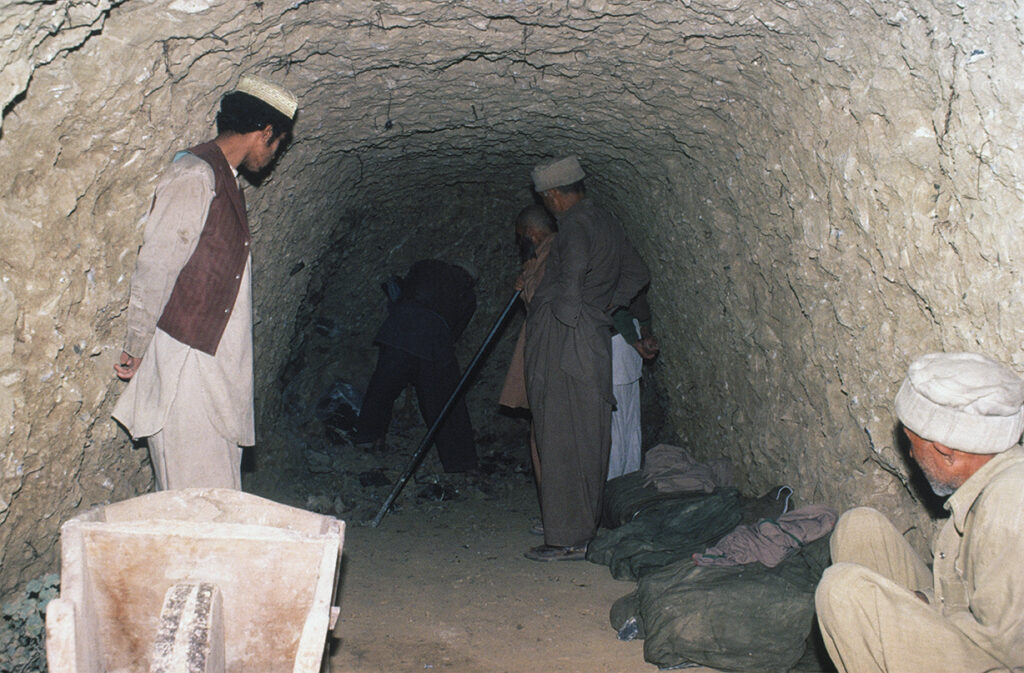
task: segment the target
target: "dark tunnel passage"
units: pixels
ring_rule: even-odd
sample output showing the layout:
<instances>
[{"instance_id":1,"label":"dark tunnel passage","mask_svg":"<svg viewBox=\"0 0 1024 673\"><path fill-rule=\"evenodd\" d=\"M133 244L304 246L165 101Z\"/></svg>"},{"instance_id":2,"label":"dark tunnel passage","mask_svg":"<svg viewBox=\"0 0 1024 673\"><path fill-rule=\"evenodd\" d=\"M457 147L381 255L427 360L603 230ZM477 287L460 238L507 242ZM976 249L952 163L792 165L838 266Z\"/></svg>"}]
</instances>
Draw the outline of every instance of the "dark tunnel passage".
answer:
<instances>
[{"instance_id":1,"label":"dark tunnel passage","mask_svg":"<svg viewBox=\"0 0 1024 673\"><path fill-rule=\"evenodd\" d=\"M375 356L371 338L384 313L380 282L422 257L470 259L481 271L478 312L459 347L466 362L508 297L516 268L510 218L531 199L529 169L544 158L572 152L584 163L590 193L615 214L652 271L651 301L663 350L651 378L665 434L702 457L727 456L750 493L784 481L809 501L875 505L922 532L929 518L907 485L907 464L894 438L891 400L908 361L923 350L980 348L1010 363L1018 360L1020 228L1005 226L1005 215L1022 209L1019 106L1024 96L1016 70L1020 18L999 2L730 2L627 1L338 3L319 1L219 4L204 0L60 2L0 7L0 21L13 35L0 50L2 221L0 304L0 559L4 592L53 565L59 521L91 504L127 498L150 488L150 467L109 416L119 391L109 367L121 347L129 280L142 234L140 222L161 169L178 148L208 137L217 100L246 71L279 80L299 95L297 136L267 181L245 190L254 234L258 461L271 466L295 460L287 441L289 403L314 405L333 380L365 381ZM515 323L487 360L469 400L478 434L521 433L520 421L499 415L492 404Z\"/></svg>"},{"instance_id":2,"label":"dark tunnel passage","mask_svg":"<svg viewBox=\"0 0 1024 673\"><path fill-rule=\"evenodd\" d=\"M343 240L329 247L315 264L324 271L300 306L290 358L275 384L282 402L275 426L268 428L263 441L247 458L246 489L351 521L366 522L372 519L429 430L417 408L417 396L410 384L398 398L384 455L363 455L367 449L354 446L355 417L379 354L373 337L387 314L386 279L407 274L410 265L422 257L393 258L390 265L364 267L365 273L357 279L351 271L352 248ZM480 275L474 287L478 307L455 347L461 370L467 377L459 398L466 399L483 473L493 479L482 487L485 492L517 485L498 483L531 473L529 450L529 412L499 405L499 397L526 310L520 300L509 305L519 264L510 215L521 207L509 204L482 215L466 214L424 201L424 209L411 220L402 245L409 251L434 250L427 258L471 264ZM659 387L656 360L645 366L642 389L644 446L677 439L665 425L664 391ZM416 471L414 483L430 483L428 489L411 486L405 498L457 497L470 484L458 477L444 474L435 447ZM489 241L472 241L472 258L435 244L466 227L469 236L480 231L471 224L477 219L488 223ZM354 232L373 225L375 213L351 214L360 221L345 228ZM440 212L434 225L431 205ZM437 484L453 490L439 492ZM336 499L335 492L352 496Z\"/></svg>"}]
</instances>

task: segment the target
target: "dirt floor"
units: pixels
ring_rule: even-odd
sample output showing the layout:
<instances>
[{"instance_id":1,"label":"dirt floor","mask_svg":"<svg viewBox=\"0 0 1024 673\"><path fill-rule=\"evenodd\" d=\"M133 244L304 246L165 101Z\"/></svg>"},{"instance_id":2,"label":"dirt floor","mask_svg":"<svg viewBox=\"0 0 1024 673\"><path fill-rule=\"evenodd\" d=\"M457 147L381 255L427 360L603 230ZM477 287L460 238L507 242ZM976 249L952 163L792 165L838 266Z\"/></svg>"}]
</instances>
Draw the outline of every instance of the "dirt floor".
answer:
<instances>
[{"instance_id":1,"label":"dirt floor","mask_svg":"<svg viewBox=\"0 0 1024 673\"><path fill-rule=\"evenodd\" d=\"M620 642L609 624L608 612L614 600L634 589L634 583L613 580L607 568L587 562L540 563L524 559L522 552L541 540L527 531L538 510L530 486L524 480L495 498L475 496L411 508L386 516L378 528L351 525L346 533L341 603L342 615L334 632L336 640L332 662L334 673L418 672L432 670L484 673L545 671L552 673L657 671L656 667L643 661L642 641Z\"/></svg>"},{"instance_id":2,"label":"dirt floor","mask_svg":"<svg viewBox=\"0 0 1024 673\"><path fill-rule=\"evenodd\" d=\"M400 397L385 452L371 453L354 448L339 429L347 420L322 404L312 413L310 404L295 404L293 417L263 438L286 448L257 456L245 479L244 490L346 520L341 592L341 616L333 634L331 663L334 673L394 673L442 670L463 673L553 673L657 671L643 659L642 641L620 642L608 619L612 602L635 589L635 583L613 580L607 567L584 561L541 563L524 559L523 552L543 539L528 532L539 513L527 451L527 421L500 417L488 427L477 427L478 450L487 479L471 482L461 475L445 475L431 449L378 528L369 526L426 431L413 405Z\"/></svg>"},{"instance_id":3,"label":"dirt floor","mask_svg":"<svg viewBox=\"0 0 1024 673\"><path fill-rule=\"evenodd\" d=\"M614 601L636 589L635 582L613 580L608 567L585 561L540 563L523 558L523 551L543 541L529 529L540 517L528 453L528 420L495 411L474 426L483 479L443 473L434 448L428 451L378 527L370 525L411 460L426 431L410 390L398 399L385 449L370 452L351 445L346 430L352 427L351 408L340 402L347 394L337 380L313 394L296 394L284 387L285 417L261 434L264 452L254 451L243 468L243 490L346 521L340 594L341 615L332 635L330 663L333 673L408 673L439 670L461 673L628 673L660 670L643 659L643 641L619 641L608 616ZM661 411L642 390L645 443L673 440L662 435ZM693 673L713 673L712 669L693 667ZM496 399L496 390L488 390L483 399Z\"/></svg>"}]
</instances>

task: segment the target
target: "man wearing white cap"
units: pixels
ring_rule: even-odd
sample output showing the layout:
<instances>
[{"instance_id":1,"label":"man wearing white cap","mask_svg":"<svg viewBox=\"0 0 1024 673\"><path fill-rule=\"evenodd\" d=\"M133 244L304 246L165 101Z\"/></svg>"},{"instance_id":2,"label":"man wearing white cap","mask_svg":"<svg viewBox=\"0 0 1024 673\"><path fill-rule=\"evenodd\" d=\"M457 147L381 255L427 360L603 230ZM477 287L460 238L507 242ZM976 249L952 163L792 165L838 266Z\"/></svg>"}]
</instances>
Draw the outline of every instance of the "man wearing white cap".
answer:
<instances>
[{"instance_id":1,"label":"man wearing white cap","mask_svg":"<svg viewBox=\"0 0 1024 673\"><path fill-rule=\"evenodd\" d=\"M615 400L612 389L611 317L617 308L625 307L649 281L648 269L630 244L617 220L586 197L583 185L584 174L576 157L568 156L536 167L533 172L534 187L548 210L556 217L558 232L545 264L545 272L528 307L524 354L527 395L541 467L540 495L545 544L527 550L526 557L540 562L584 559L587 544L597 529L609 456L611 414Z\"/></svg>"},{"instance_id":2,"label":"man wearing white cap","mask_svg":"<svg viewBox=\"0 0 1024 673\"><path fill-rule=\"evenodd\" d=\"M193 487L240 488L241 447L254 444L250 233L243 194L236 179L239 167L255 175L268 168L291 132L298 101L291 93L273 83L243 75L236 90L223 96L217 116L217 138L177 154L163 174L150 208L132 282L127 319L127 339L114 373L129 383L112 412L134 438L146 437L159 490Z\"/></svg>"},{"instance_id":3,"label":"man wearing white cap","mask_svg":"<svg viewBox=\"0 0 1024 673\"><path fill-rule=\"evenodd\" d=\"M961 673L1024 670L1024 449L1018 444L1024 425L1024 382L1014 372L986 356L970 353L934 353L914 360L896 397L895 410L910 441L910 453L938 495L949 496L944 506L951 514L934 545L933 565L926 565L887 519L871 508L855 508L842 516L831 538L833 565L826 571L816 593L816 606L825 643L840 673L878 671L893 673Z\"/></svg>"}]
</instances>

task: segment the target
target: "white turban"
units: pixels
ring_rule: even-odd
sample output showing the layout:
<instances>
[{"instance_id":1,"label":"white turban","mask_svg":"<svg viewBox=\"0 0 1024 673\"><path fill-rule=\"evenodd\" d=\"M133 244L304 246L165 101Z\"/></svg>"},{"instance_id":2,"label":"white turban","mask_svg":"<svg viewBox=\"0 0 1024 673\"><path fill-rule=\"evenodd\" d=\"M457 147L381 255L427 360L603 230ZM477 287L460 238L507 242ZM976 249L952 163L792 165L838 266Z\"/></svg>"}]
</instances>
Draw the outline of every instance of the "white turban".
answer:
<instances>
[{"instance_id":1,"label":"white turban","mask_svg":"<svg viewBox=\"0 0 1024 673\"><path fill-rule=\"evenodd\" d=\"M973 353L933 353L922 356L912 363L895 400L896 413L903 425L921 437L964 452L983 454L999 453L1017 444L1024 429L1024 381L1007 367L986 356Z\"/></svg>"},{"instance_id":2,"label":"white turban","mask_svg":"<svg viewBox=\"0 0 1024 673\"><path fill-rule=\"evenodd\" d=\"M541 193L550 189L571 185L583 179L585 175L576 157L571 155L538 165L532 170L532 177L536 192Z\"/></svg>"}]
</instances>

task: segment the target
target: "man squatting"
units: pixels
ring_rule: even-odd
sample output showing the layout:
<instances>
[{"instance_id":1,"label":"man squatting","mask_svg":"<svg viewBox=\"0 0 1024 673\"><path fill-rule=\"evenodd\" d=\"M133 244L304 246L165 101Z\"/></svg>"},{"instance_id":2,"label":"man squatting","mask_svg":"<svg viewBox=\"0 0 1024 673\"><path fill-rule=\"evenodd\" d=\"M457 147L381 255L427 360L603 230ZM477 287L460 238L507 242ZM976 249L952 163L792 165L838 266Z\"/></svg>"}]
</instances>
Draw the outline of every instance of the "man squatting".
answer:
<instances>
[{"instance_id":1,"label":"man squatting","mask_svg":"<svg viewBox=\"0 0 1024 673\"><path fill-rule=\"evenodd\" d=\"M944 505L950 514L935 543L931 568L913 550L896 528L878 510L862 507L844 513L830 540L833 565L827 569L815 593L816 606L825 644L840 673L968 673L1024 671L1024 449L1018 444L1024 427L1024 382L1011 370L986 356L970 353L933 353L914 360L895 398L895 411L910 442L910 454L938 495L949 496Z\"/></svg>"},{"instance_id":2,"label":"man squatting","mask_svg":"<svg viewBox=\"0 0 1024 673\"><path fill-rule=\"evenodd\" d=\"M112 412L134 438L146 437L159 490L199 487L241 488L241 447L254 444L252 317L250 234L244 199L237 180L239 167L255 174L268 168L292 131L297 105L296 96L276 85L251 76L242 76L237 89L221 98L216 138L177 154L160 179L146 222L143 242L132 278L126 341L114 373L129 383Z\"/></svg>"}]
</instances>

